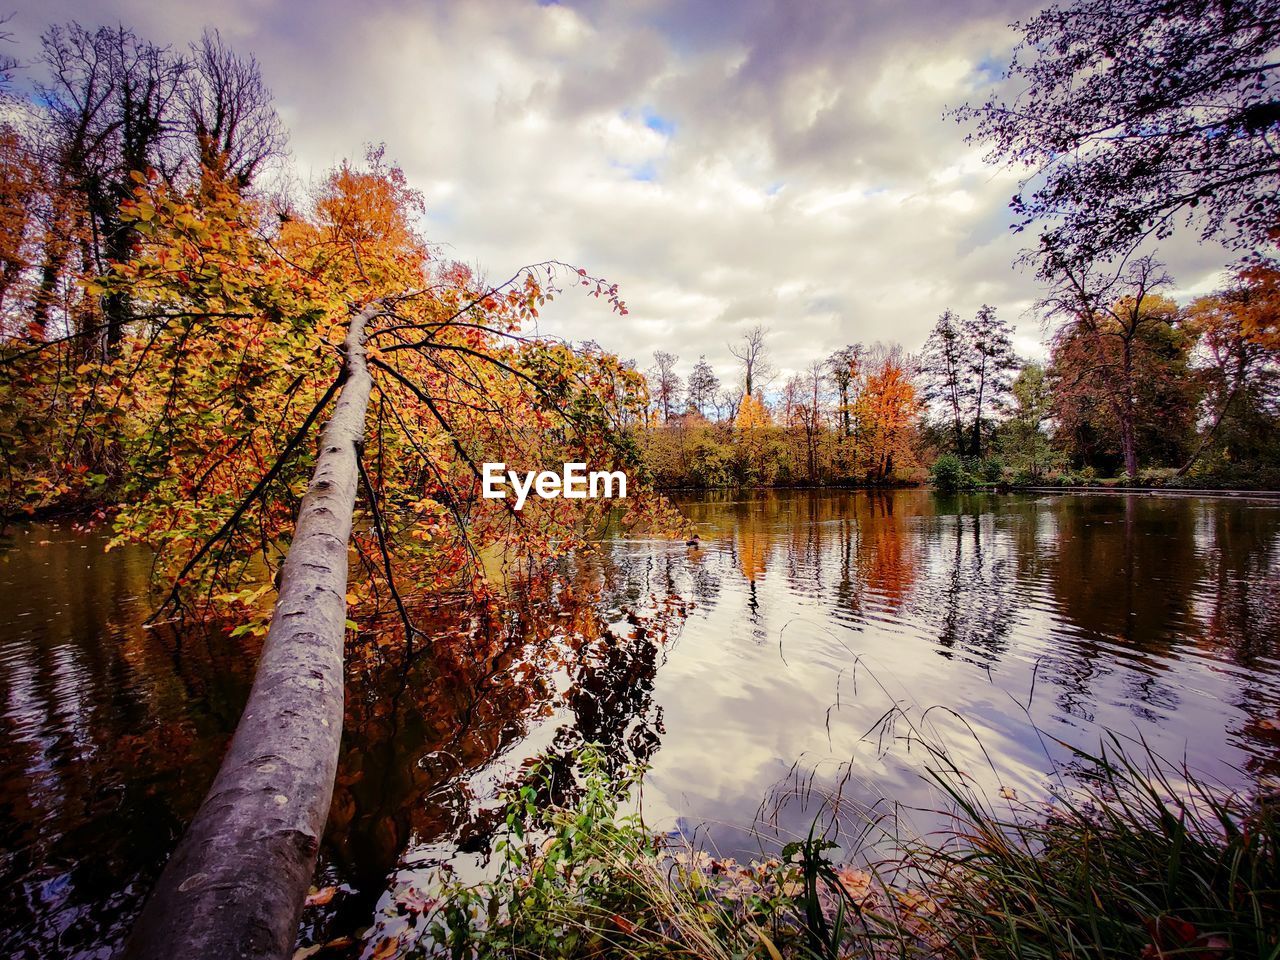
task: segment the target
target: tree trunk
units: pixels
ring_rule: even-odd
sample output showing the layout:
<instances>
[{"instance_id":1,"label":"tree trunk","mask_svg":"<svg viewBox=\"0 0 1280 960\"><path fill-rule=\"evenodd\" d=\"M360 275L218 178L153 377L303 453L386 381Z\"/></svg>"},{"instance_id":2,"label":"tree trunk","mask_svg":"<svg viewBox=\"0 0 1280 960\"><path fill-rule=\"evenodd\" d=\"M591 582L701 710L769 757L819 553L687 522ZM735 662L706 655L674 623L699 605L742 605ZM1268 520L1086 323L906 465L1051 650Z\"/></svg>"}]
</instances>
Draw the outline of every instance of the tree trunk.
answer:
<instances>
[{"instance_id":1,"label":"tree trunk","mask_svg":"<svg viewBox=\"0 0 1280 960\"><path fill-rule=\"evenodd\" d=\"M1119 408L1119 423L1125 472L1130 481L1136 478L1138 468L1136 448L1136 432L1134 406L1133 363L1133 335L1132 331L1123 341L1122 356L1122 386L1124 391ZM1136 331L1136 323L1132 329Z\"/></svg>"},{"instance_id":2,"label":"tree trunk","mask_svg":"<svg viewBox=\"0 0 1280 960\"><path fill-rule=\"evenodd\" d=\"M343 663L349 542L366 412L371 386L363 344L365 324L379 309L371 305L352 318L346 339L342 392L321 435L319 456L298 516L294 537L283 567L278 596L248 702L213 786L164 870L134 928L124 955L131 960L289 958L331 802L343 719Z\"/></svg>"},{"instance_id":3,"label":"tree trunk","mask_svg":"<svg viewBox=\"0 0 1280 960\"><path fill-rule=\"evenodd\" d=\"M972 435L972 446L973 456L980 459L982 455L982 408L984 399L985 383L985 360L984 367L980 374L976 398L976 405Z\"/></svg>"},{"instance_id":4,"label":"tree trunk","mask_svg":"<svg viewBox=\"0 0 1280 960\"><path fill-rule=\"evenodd\" d=\"M1125 472L1127 477L1131 480L1137 477L1138 468L1134 425L1131 418L1127 417L1120 423L1121 441Z\"/></svg>"},{"instance_id":5,"label":"tree trunk","mask_svg":"<svg viewBox=\"0 0 1280 960\"><path fill-rule=\"evenodd\" d=\"M52 306L55 300L58 283L61 277L67 251L60 240L53 238L47 244L44 262L41 268L41 279L35 295L32 316L33 326L44 336Z\"/></svg>"}]
</instances>

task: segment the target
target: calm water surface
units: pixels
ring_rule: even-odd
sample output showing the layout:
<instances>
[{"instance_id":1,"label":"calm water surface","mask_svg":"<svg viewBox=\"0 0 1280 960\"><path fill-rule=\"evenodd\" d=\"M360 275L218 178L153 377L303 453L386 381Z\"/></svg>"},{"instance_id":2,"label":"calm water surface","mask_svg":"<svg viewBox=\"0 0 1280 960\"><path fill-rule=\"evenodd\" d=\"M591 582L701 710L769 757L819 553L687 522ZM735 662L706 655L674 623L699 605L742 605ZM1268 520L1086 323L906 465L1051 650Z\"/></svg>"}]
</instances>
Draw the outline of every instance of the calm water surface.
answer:
<instances>
[{"instance_id":1,"label":"calm water surface","mask_svg":"<svg viewBox=\"0 0 1280 960\"><path fill-rule=\"evenodd\" d=\"M583 741L602 742L617 760L651 764L642 802L652 825L698 835L723 852L744 856L801 830L836 797L844 810L900 804L909 820L939 802L920 775L923 753L905 735L912 727L941 742L978 781L1034 797L1054 788L1054 765L1071 759L1064 743L1093 749L1105 735L1138 738L1236 788L1280 772L1280 507L1275 502L1128 496L954 497L907 493L766 493L681 500L702 535L702 546L617 540L565 590L503 617L480 617L449 603L432 605L433 646L412 656L377 634L352 646L344 751L318 883L341 888L331 904L307 911L303 936L325 939L364 928L439 862L467 865L501 820L493 798L531 755L565 757ZM48 525L17 529L0 549L0 956L109 958L210 780L247 692L256 650L218 630L145 629L149 558L142 550L103 552L104 537Z\"/></svg>"}]
</instances>

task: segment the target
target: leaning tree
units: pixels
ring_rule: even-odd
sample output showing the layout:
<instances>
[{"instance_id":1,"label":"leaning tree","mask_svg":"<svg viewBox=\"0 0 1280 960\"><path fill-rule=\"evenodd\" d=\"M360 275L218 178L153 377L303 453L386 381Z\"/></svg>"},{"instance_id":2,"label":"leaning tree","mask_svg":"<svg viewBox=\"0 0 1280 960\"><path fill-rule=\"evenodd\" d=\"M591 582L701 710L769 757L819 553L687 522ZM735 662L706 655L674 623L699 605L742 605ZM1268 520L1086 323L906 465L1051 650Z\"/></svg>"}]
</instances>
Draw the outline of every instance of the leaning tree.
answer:
<instances>
[{"instance_id":1,"label":"leaning tree","mask_svg":"<svg viewBox=\"0 0 1280 960\"><path fill-rule=\"evenodd\" d=\"M139 239L129 258L87 284L93 297L127 296L133 310L116 352L80 363L74 328L61 337L38 327L0 344L0 440L11 443L35 414L48 430L39 436L53 456L17 462L5 479L29 505L53 491L110 489L119 539L148 543L169 586L168 605L190 615L236 618L236 633L265 634L255 683L215 783L161 875L125 949L131 957L288 957L329 809L342 726L344 641L352 622L390 622L406 648L429 639L416 624L415 609L430 590L464 590L478 603L500 603L502 584L538 575L589 544L612 507L607 501L530 501L523 510L480 496L480 462L498 459L525 471L573 460L636 473L623 519L669 523L665 506L644 495L636 448L621 425L635 422L647 403L642 376L603 351L578 349L536 334L538 311L563 286L574 285L625 313L614 287L554 261L522 269L501 284L484 283L463 266L439 261L414 228L420 199L376 152L366 168L344 164L329 178L307 213L275 216L215 176L183 191L142 175L118 215ZM103 472L87 480L75 458L89 437L111 452Z\"/></svg>"}]
</instances>

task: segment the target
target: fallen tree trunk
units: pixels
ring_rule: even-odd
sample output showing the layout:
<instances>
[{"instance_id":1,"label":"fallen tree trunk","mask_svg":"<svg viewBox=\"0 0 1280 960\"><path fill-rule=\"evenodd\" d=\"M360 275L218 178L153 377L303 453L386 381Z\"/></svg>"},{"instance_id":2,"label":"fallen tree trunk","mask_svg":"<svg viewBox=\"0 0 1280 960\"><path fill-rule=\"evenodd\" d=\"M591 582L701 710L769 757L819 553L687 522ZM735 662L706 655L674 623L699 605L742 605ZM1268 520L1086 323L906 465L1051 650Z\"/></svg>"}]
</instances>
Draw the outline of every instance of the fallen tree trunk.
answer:
<instances>
[{"instance_id":1,"label":"fallen tree trunk","mask_svg":"<svg viewBox=\"0 0 1280 960\"><path fill-rule=\"evenodd\" d=\"M352 318L346 339L341 394L321 435L320 451L282 571L279 592L249 698L214 784L165 868L133 930L124 955L132 960L289 958L331 802L343 720L344 696L343 663L349 542L359 474L358 468L371 382L365 359L364 327L379 309L371 305Z\"/></svg>"}]
</instances>

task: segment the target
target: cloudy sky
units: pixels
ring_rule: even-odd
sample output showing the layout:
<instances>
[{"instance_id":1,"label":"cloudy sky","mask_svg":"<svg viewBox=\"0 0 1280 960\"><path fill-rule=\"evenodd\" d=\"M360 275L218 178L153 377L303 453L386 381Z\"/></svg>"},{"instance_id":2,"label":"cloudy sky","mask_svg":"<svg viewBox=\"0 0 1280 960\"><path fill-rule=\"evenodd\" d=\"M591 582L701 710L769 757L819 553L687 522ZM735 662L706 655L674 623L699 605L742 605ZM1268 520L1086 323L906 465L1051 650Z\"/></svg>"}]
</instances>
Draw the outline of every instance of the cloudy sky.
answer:
<instances>
[{"instance_id":1,"label":"cloudy sky","mask_svg":"<svg viewBox=\"0 0 1280 960\"><path fill-rule=\"evenodd\" d=\"M702 353L726 379L735 373L726 344L759 322L771 328L768 346L784 374L851 341L895 340L916 351L943 308L969 314L986 301L1017 325L1021 353L1040 354L1042 330L1031 308L1038 292L1033 277L1012 263L1025 238L1010 234L1007 203L1017 181L1011 173L989 167L944 109L981 96L996 82L1016 38L1006 25L1041 4L990 0L688 0L593 0L552 4L524 0L311 0L305 4L283 0L22 0L9 26L27 56L50 22L123 23L154 42L184 45L212 25L237 49L257 55L291 134L292 163L303 184L370 142L382 142L428 200L427 235L495 280L526 263L557 257L619 282L631 315L615 318L599 302L568 294L544 317L543 332L575 339L591 338L646 367L658 347L679 354L683 374ZM1226 257L1183 238L1162 249L1184 293L1207 289Z\"/></svg>"}]
</instances>

